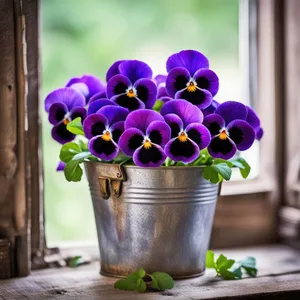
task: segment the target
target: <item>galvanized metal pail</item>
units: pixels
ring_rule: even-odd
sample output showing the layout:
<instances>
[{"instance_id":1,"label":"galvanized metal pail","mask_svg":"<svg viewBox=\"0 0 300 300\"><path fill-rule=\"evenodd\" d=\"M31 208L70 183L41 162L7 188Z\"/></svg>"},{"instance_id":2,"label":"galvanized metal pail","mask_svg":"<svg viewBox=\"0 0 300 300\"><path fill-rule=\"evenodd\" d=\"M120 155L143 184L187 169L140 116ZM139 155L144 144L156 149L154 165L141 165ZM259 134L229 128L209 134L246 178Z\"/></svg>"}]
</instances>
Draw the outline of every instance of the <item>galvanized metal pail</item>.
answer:
<instances>
[{"instance_id":1,"label":"galvanized metal pail","mask_svg":"<svg viewBox=\"0 0 300 300\"><path fill-rule=\"evenodd\" d=\"M209 243L216 203L218 197L219 185L214 185L202 178L203 167L176 167L142 168L135 166L124 166L94 162L86 162L85 167L90 187L94 209L100 250L101 273L108 276L122 277L142 267L149 273L157 271L166 272L175 278L187 278L202 275L205 270L205 258Z\"/></svg>"}]
</instances>

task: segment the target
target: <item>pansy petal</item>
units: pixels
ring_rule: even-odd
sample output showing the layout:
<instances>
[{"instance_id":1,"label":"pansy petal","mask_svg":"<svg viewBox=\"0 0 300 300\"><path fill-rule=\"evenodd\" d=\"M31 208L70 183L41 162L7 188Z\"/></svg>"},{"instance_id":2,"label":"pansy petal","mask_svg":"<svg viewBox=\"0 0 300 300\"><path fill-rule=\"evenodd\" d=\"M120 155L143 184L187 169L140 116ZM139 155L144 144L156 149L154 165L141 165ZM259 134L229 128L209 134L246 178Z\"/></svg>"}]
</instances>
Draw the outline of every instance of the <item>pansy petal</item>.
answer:
<instances>
[{"instance_id":1,"label":"pansy petal","mask_svg":"<svg viewBox=\"0 0 300 300\"><path fill-rule=\"evenodd\" d=\"M70 115L71 120L73 120L79 117L80 117L82 122L83 122L86 117L87 113L86 109L83 107L75 107L71 110Z\"/></svg>"},{"instance_id":2,"label":"pansy petal","mask_svg":"<svg viewBox=\"0 0 300 300\"><path fill-rule=\"evenodd\" d=\"M88 146L89 151L95 156L103 160L108 161L112 160L113 159L117 156L119 152L119 148L117 144L112 140L108 140L108 141L102 138L102 136L95 136L89 141Z\"/></svg>"},{"instance_id":3,"label":"pansy petal","mask_svg":"<svg viewBox=\"0 0 300 300\"><path fill-rule=\"evenodd\" d=\"M69 86L70 87L77 90L78 91L83 94L83 96L87 98L88 96L89 98L89 91L88 87L85 83L79 82L77 83L75 83Z\"/></svg>"},{"instance_id":4,"label":"pansy petal","mask_svg":"<svg viewBox=\"0 0 300 300\"><path fill-rule=\"evenodd\" d=\"M142 101L145 105L145 108L152 108L156 100L157 92L157 87L155 83L150 79L140 79L135 82L134 86L137 92L137 98Z\"/></svg>"},{"instance_id":5,"label":"pansy petal","mask_svg":"<svg viewBox=\"0 0 300 300\"><path fill-rule=\"evenodd\" d=\"M259 140L262 138L264 133L263 128L259 128L259 129L256 133L256 139Z\"/></svg>"},{"instance_id":6,"label":"pansy petal","mask_svg":"<svg viewBox=\"0 0 300 300\"><path fill-rule=\"evenodd\" d=\"M120 64L126 60L119 60L117 61L111 65L106 74L106 80L107 82L114 76L118 74L120 74L119 67Z\"/></svg>"},{"instance_id":7,"label":"pansy petal","mask_svg":"<svg viewBox=\"0 0 300 300\"><path fill-rule=\"evenodd\" d=\"M237 149L243 151L249 149L252 145L255 139L255 132L253 128L245 121L241 120L234 120L228 124L227 129L228 130L230 139L233 140L236 145Z\"/></svg>"},{"instance_id":8,"label":"pansy petal","mask_svg":"<svg viewBox=\"0 0 300 300\"><path fill-rule=\"evenodd\" d=\"M216 109L215 113L221 115L225 121L227 126L231 121L238 119L242 120L246 120L247 116L247 109L245 105L241 103L234 101L228 101L223 103Z\"/></svg>"},{"instance_id":9,"label":"pansy petal","mask_svg":"<svg viewBox=\"0 0 300 300\"><path fill-rule=\"evenodd\" d=\"M211 115L207 115L204 119L203 124L204 125L207 127L211 134L211 136L214 136L219 134L221 129L223 129L225 126L225 122L223 118L219 115L215 114L209 114Z\"/></svg>"},{"instance_id":10,"label":"pansy petal","mask_svg":"<svg viewBox=\"0 0 300 300\"><path fill-rule=\"evenodd\" d=\"M98 114L91 114L84 120L83 124L83 128L85 136L89 139L90 139L95 136L100 135L102 135L104 130L107 129L108 125L108 121L106 117L104 115Z\"/></svg>"},{"instance_id":11,"label":"pansy petal","mask_svg":"<svg viewBox=\"0 0 300 300\"><path fill-rule=\"evenodd\" d=\"M126 130L125 130L123 134L121 136L118 143L120 148L124 153L125 154L129 156L133 156L135 150L141 146L143 142L144 138L144 133L138 129L136 128L130 128Z\"/></svg>"},{"instance_id":12,"label":"pansy petal","mask_svg":"<svg viewBox=\"0 0 300 300\"><path fill-rule=\"evenodd\" d=\"M167 61L166 65L167 69L167 72L169 72L173 69L177 67L183 67L187 69L191 74L192 75L198 70L202 68L209 68L209 62L207 58L201 53L197 51L193 50L183 50L178 53L176 53L170 56Z\"/></svg>"},{"instance_id":13,"label":"pansy petal","mask_svg":"<svg viewBox=\"0 0 300 300\"><path fill-rule=\"evenodd\" d=\"M196 82L198 87L201 89L207 90L214 96L216 95L219 89L219 79L217 75L212 70L208 69L200 69L194 74L193 78Z\"/></svg>"},{"instance_id":14,"label":"pansy petal","mask_svg":"<svg viewBox=\"0 0 300 300\"><path fill-rule=\"evenodd\" d=\"M119 106L115 106L110 105L102 107L98 111L98 113L103 115L107 118L109 126L117 122L121 121L125 121L126 118L129 112L126 108Z\"/></svg>"},{"instance_id":15,"label":"pansy petal","mask_svg":"<svg viewBox=\"0 0 300 300\"><path fill-rule=\"evenodd\" d=\"M134 163L138 166L143 167L157 167L161 166L166 159L166 155L164 151L159 145L151 144L151 147L147 148L143 146L139 147L134 153L133 158Z\"/></svg>"},{"instance_id":16,"label":"pansy petal","mask_svg":"<svg viewBox=\"0 0 300 300\"><path fill-rule=\"evenodd\" d=\"M216 137L213 137L207 149L208 149L209 154L214 158L221 158L226 160L231 158L232 157L233 157L236 152L236 147L234 143L230 138L222 139L221 140L218 136L214 136Z\"/></svg>"},{"instance_id":17,"label":"pansy petal","mask_svg":"<svg viewBox=\"0 0 300 300\"><path fill-rule=\"evenodd\" d=\"M133 83L142 78L147 78L151 79L152 77L152 71L149 65L144 62L137 60L129 60L122 62L119 66L120 74L124 75L129 78L129 80Z\"/></svg>"},{"instance_id":18,"label":"pansy petal","mask_svg":"<svg viewBox=\"0 0 300 300\"><path fill-rule=\"evenodd\" d=\"M95 113L100 109L105 106L110 105L110 106L112 105L116 106L118 105L114 102L108 99L104 98L100 99L91 102L91 100L88 108L88 115Z\"/></svg>"},{"instance_id":19,"label":"pansy petal","mask_svg":"<svg viewBox=\"0 0 300 300\"><path fill-rule=\"evenodd\" d=\"M202 123L203 119L203 115L200 109L195 106L189 102L185 100L181 99L177 99L179 100L170 101L164 104L164 105L161 110L161 113L164 117L164 115L172 113L178 115L183 122L185 127L190 124L193 123Z\"/></svg>"},{"instance_id":20,"label":"pansy petal","mask_svg":"<svg viewBox=\"0 0 300 300\"><path fill-rule=\"evenodd\" d=\"M52 128L52 132L51 132L53 139L60 143L60 144L64 144L71 141L75 138L75 135L68 131L65 124L62 122L57 124Z\"/></svg>"},{"instance_id":21,"label":"pansy petal","mask_svg":"<svg viewBox=\"0 0 300 300\"><path fill-rule=\"evenodd\" d=\"M65 163L61 161L60 161L58 165L57 166L56 171L64 171L64 170L66 163Z\"/></svg>"},{"instance_id":22,"label":"pansy petal","mask_svg":"<svg viewBox=\"0 0 300 300\"><path fill-rule=\"evenodd\" d=\"M74 89L67 87L63 88L61 88L57 89L52 92L46 97L44 105L45 107L46 112L48 112L52 104L59 102L63 103L67 106L69 111L74 107L76 106L80 107L84 107L86 102L85 98L81 93Z\"/></svg>"},{"instance_id":23,"label":"pansy petal","mask_svg":"<svg viewBox=\"0 0 300 300\"><path fill-rule=\"evenodd\" d=\"M168 92L167 94L165 83L158 85L157 88L157 99L161 99L163 97L169 97Z\"/></svg>"},{"instance_id":24,"label":"pansy petal","mask_svg":"<svg viewBox=\"0 0 300 300\"><path fill-rule=\"evenodd\" d=\"M204 116L206 116L210 114L213 114L217 108L220 104L218 101L214 100L212 100L211 104L206 108L202 110Z\"/></svg>"},{"instance_id":25,"label":"pansy petal","mask_svg":"<svg viewBox=\"0 0 300 300\"><path fill-rule=\"evenodd\" d=\"M165 103L171 100L174 100L170 97L166 96L162 97L158 100L164 101L163 102Z\"/></svg>"},{"instance_id":26,"label":"pansy petal","mask_svg":"<svg viewBox=\"0 0 300 300\"><path fill-rule=\"evenodd\" d=\"M247 115L246 122L250 124L256 132L260 129L260 120L255 112L251 107L247 106L246 107L247 111Z\"/></svg>"},{"instance_id":27,"label":"pansy petal","mask_svg":"<svg viewBox=\"0 0 300 300\"><path fill-rule=\"evenodd\" d=\"M195 91L191 92L190 93L187 89L180 91L179 91L175 94L175 98L178 99L184 99L196 106L200 109L204 109L210 105L212 101L213 98L210 92L206 90L198 88L196 88Z\"/></svg>"},{"instance_id":28,"label":"pansy petal","mask_svg":"<svg viewBox=\"0 0 300 300\"><path fill-rule=\"evenodd\" d=\"M162 147L164 147L169 140L170 140L171 134L171 130L168 124L164 121L154 121L150 123L150 124L147 128L146 134L149 138L152 144L153 143L154 143Z\"/></svg>"},{"instance_id":29,"label":"pansy petal","mask_svg":"<svg viewBox=\"0 0 300 300\"><path fill-rule=\"evenodd\" d=\"M188 125L185 130L187 134L189 139L193 140L199 147L200 150L206 148L209 144L211 139L211 135L209 131L204 125L197 123L193 123L189 125Z\"/></svg>"},{"instance_id":30,"label":"pansy petal","mask_svg":"<svg viewBox=\"0 0 300 300\"><path fill-rule=\"evenodd\" d=\"M89 105L95 101L98 100L102 99L106 99L107 98L106 93L106 91L104 91L102 92L96 93L95 95L91 97L89 101Z\"/></svg>"},{"instance_id":31,"label":"pansy petal","mask_svg":"<svg viewBox=\"0 0 300 300\"><path fill-rule=\"evenodd\" d=\"M166 114L165 116L164 114L164 119L171 129L171 138L177 137L179 134L183 129L183 122L178 115L174 114Z\"/></svg>"},{"instance_id":32,"label":"pansy petal","mask_svg":"<svg viewBox=\"0 0 300 300\"><path fill-rule=\"evenodd\" d=\"M161 85L159 84L164 83L166 82L167 75L164 75L160 74L156 76L155 75L154 79L157 85Z\"/></svg>"},{"instance_id":33,"label":"pansy petal","mask_svg":"<svg viewBox=\"0 0 300 300\"><path fill-rule=\"evenodd\" d=\"M187 69L182 67L177 67L173 69L172 69L168 75L166 81L166 90L168 94L172 97L174 97L177 92L182 90L186 88L191 76Z\"/></svg>"},{"instance_id":34,"label":"pansy petal","mask_svg":"<svg viewBox=\"0 0 300 300\"><path fill-rule=\"evenodd\" d=\"M124 130L124 123L126 122L122 121L120 121L115 123L109 128L111 128L112 136L113 140L117 143L118 143L121 135L123 134Z\"/></svg>"},{"instance_id":35,"label":"pansy petal","mask_svg":"<svg viewBox=\"0 0 300 300\"><path fill-rule=\"evenodd\" d=\"M129 111L133 111L138 109L142 109L145 108L145 103L135 97L129 97L125 94L121 95L117 95L111 98L111 100L115 102L116 104L125 108L129 110Z\"/></svg>"},{"instance_id":36,"label":"pansy petal","mask_svg":"<svg viewBox=\"0 0 300 300\"><path fill-rule=\"evenodd\" d=\"M129 79L125 76L120 74L121 75L116 75L111 78L110 79L107 84L107 92L106 90L107 96L108 98L112 98L113 96L122 94L126 93L126 91L132 84Z\"/></svg>"},{"instance_id":37,"label":"pansy petal","mask_svg":"<svg viewBox=\"0 0 300 300\"><path fill-rule=\"evenodd\" d=\"M193 161L199 156L200 152L198 145L193 141L189 139L188 138L185 142L181 142L177 137L170 140L165 147L165 152L168 157L175 161L181 161L184 163L189 163Z\"/></svg>"},{"instance_id":38,"label":"pansy petal","mask_svg":"<svg viewBox=\"0 0 300 300\"><path fill-rule=\"evenodd\" d=\"M106 86L99 78L95 76L90 74L86 74L81 77L75 77L70 79L66 86L68 87L75 83L85 83L88 87L89 93L87 97L87 101L94 95L97 93L105 91Z\"/></svg>"},{"instance_id":39,"label":"pansy petal","mask_svg":"<svg viewBox=\"0 0 300 300\"><path fill-rule=\"evenodd\" d=\"M151 122L156 121L164 121L164 118L157 112L153 110L147 109L139 109L141 110L134 111L130 113L127 117L125 121L125 129L132 128L136 128L140 130L145 134L147 128Z\"/></svg>"},{"instance_id":40,"label":"pansy petal","mask_svg":"<svg viewBox=\"0 0 300 300\"><path fill-rule=\"evenodd\" d=\"M67 106L63 103L62 103L58 102L60 103L55 103L52 105L51 106L49 110L49 114L48 118L50 123L54 125L64 120L65 117L68 112L68 110Z\"/></svg>"}]
</instances>

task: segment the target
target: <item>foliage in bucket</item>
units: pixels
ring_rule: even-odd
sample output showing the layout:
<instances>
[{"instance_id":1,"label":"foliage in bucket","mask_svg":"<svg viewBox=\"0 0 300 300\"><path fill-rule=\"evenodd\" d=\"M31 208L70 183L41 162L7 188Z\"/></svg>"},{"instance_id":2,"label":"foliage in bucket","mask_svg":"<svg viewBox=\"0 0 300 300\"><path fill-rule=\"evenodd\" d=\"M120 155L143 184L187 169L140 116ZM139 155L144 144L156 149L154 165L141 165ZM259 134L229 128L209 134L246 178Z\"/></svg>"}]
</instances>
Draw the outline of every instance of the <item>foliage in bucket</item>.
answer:
<instances>
[{"instance_id":1,"label":"foliage in bucket","mask_svg":"<svg viewBox=\"0 0 300 300\"><path fill-rule=\"evenodd\" d=\"M244 179L250 174L250 167L246 161L239 156L240 151L248 150L256 140L261 140L263 133L259 119L252 108L235 101L227 101L220 104L214 98L219 88L219 78L209 67L209 61L203 54L194 50L184 50L170 56L166 63L167 74L153 77L151 67L144 62L136 60L120 60L111 65L106 75L106 84L92 74L71 78L65 87L54 90L45 98L45 109L49 115L49 122L53 125L52 136L55 140L63 145L60 154L60 163L56 170L64 170L67 181L80 181L82 176L81 163L85 161L102 161L110 163L134 164L140 167L158 167L203 166L203 177L213 183L231 179L232 167L238 167Z\"/></svg>"}]
</instances>

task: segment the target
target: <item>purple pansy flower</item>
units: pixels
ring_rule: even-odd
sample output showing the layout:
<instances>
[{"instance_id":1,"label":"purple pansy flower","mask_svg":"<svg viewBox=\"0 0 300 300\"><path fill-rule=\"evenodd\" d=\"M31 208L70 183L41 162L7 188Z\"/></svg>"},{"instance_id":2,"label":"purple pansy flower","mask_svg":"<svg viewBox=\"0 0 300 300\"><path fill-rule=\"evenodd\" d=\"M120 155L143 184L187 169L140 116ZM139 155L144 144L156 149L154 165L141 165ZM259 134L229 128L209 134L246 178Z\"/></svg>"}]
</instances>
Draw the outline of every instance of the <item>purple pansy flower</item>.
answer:
<instances>
[{"instance_id":1,"label":"purple pansy flower","mask_svg":"<svg viewBox=\"0 0 300 300\"><path fill-rule=\"evenodd\" d=\"M61 161L60 161L58 165L57 166L56 171L64 171L64 169L66 165L66 163L65 163Z\"/></svg>"},{"instance_id":2,"label":"purple pansy flower","mask_svg":"<svg viewBox=\"0 0 300 300\"><path fill-rule=\"evenodd\" d=\"M217 76L213 71L209 69L209 61L204 55L197 51L193 50L184 50L170 56L167 61L167 69L168 75L166 81L166 90L169 95L177 99L184 99L199 107L201 109L208 107L211 103L219 88L219 81Z\"/></svg>"},{"instance_id":3,"label":"purple pansy flower","mask_svg":"<svg viewBox=\"0 0 300 300\"><path fill-rule=\"evenodd\" d=\"M85 100L84 96L79 92L72 88L67 87L57 89L52 92L46 97L44 105L45 105L45 109L49 114L49 122L54 125L52 132L52 137L57 141L62 144L72 141L75 137L75 135L68 131L66 127L68 123L78 117L82 117L82 121L86 117Z\"/></svg>"},{"instance_id":4,"label":"purple pansy flower","mask_svg":"<svg viewBox=\"0 0 300 300\"><path fill-rule=\"evenodd\" d=\"M107 74L107 78L109 78L107 85L107 97L119 105L128 109L131 111L141 108L152 108L156 100L157 90L156 85L152 79L152 70L146 63L136 60L117 61L110 69ZM113 66L113 72L111 70ZM111 77L114 73L115 75Z\"/></svg>"},{"instance_id":5,"label":"purple pansy flower","mask_svg":"<svg viewBox=\"0 0 300 300\"><path fill-rule=\"evenodd\" d=\"M171 129L171 139L167 144L165 148L165 152L169 158L175 161L181 161L185 163L189 163L195 160L199 156L200 150L207 147L210 141L210 133L206 127L201 124L203 120L203 115L200 109L189 102L181 99L167 102L161 109L161 114L164 116L165 120Z\"/></svg>"},{"instance_id":6,"label":"purple pansy flower","mask_svg":"<svg viewBox=\"0 0 300 300\"><path fill-rule=\"evenodd\" d=\"M89 101L89 105L95 101L100 99L107 98L106 95L106 90L95 94L91 97Z\"/></svg>"},{"instance_id":7,"label":"purple pansy flower","mask_svg":"<svg viewBox=\"0 0 300 300\"><path fill-rule=\"evenodd\" d=\"M203 123L210 131L212 139L208 147L208 151L212 157L216 158L229 159L234 156L237 150L247 150L253 144L255 137L255 131L246 121L248 112L246 106L241 103L232 101L224 102L216 109L214 114L207 115L204 119Z\"/></svg>"},{"instance_id":8,"label":"purple pansy flower","mask_svg":"<svg viewBox=\"0 0 300 300\"><path fill-rule=\"evenodd\" d=\"M206 116L210 114L213 114L215 111L220 105L220 103L218 101L214 100L212 100L212 103L206 108L202 110L204 116Z\"/></svg>"},{"instance_id":9,"label":"purple pansy flower","mask_svg":"<svg viewBox=\"0 0 300 300\"><path fill-rule=\"evenodd\" d=\"M111 105L107 105L98 110L97 113L92 114L87 117L83 123L83 127L85 135L89 139L88 147L89 151L95 156L103 160L108 161L112 160L118 155L119 151L118 142L120 137L124 130L124 121L127 116L129 111L123 107Z\"/></svg>"},{"instance_id":10,"label":"purple pansy flower","mask_svg":"<svg viewBox=\"0 0 300 300\"><path fill-rule=\"evenodd\" d=\"M171 132L170 128L166 123L163 117L158 113L152 110L146 109L140 109L129 114L125 122L125 132L120 136L119 145L122 151L127 155L132 157L135 164L141 167L158 167L166 160L166 155L163 149L166 143L169 141Z\"/></svg>"},{"instance_id":11,"label":"purple pansy flower","mask_svg":"<svg viewBox=\"0 0 300 300\"><path fill-rule=\"evenodd\" d=\"M118 106L116 103L106 98L101 98L89 103L89 108L88 106L87 114L89 115L93 113L97 113L99 109L100 109L105 106L109 105Z\"/></svg>"},{"instance_id":12,"label":"purple pansy flower","mask_svg":"<svg viewBox=\"0 0 300 300\"><path fill-rule=\"evenodd\" d=\"M161 99L163 97L169 97L169 96L166 90L166 81L167 75L157 75L154 79L155 83L156 81L157 89L157 99Z\"/></svg>"},{"instance_id":13,"label":"purple pansy flower","mask_svg":"<svg viewBox=\"0 0 300 300\"><path fill-rule=\"evenodd\" d=\"M253 128L255 132L256 138L258 140L260 140L262 138L263 134L263 130L261 127L260 120L255 112L251 107L247 106L246 105L247 111L247 116L246 120Z\"/></svg>"},{"instance_id":14,"label":"purple pansy flower","mask_svg":"<svg viewBox=\"0 0 300 300\"><path fill-rule=\"evenodd\" d=\"M96 93L105 92L106 86L99 78L93 75L86 74L88 75L84 75L81 77L74 77L69 80L66 85L66 87L71 87L79 91L84 95L86 99L86 103L89 102L90 98L96 94Z\"/></svg>"}]
</instances>

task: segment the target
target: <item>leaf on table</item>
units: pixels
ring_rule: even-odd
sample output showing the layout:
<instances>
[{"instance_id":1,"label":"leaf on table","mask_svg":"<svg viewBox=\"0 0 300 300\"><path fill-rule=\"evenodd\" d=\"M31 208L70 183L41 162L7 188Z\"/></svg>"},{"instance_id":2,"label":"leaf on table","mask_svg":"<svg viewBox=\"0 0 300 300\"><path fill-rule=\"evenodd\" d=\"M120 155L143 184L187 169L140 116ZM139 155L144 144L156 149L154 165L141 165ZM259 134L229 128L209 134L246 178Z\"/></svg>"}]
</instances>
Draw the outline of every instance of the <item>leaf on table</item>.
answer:
<instances>
[{"instance_id":1,"label":"leaf on table","mask_svg":"<svg viewBox=\"0 0 300 300\"><path fill-rule=\"evenodd\" d=\"M174 286L174 281L171 276L166 273L160 272L155 272L151 274L148 275L150 276L152 280L151 287L155 289L163 291L168 289L172 289Z\"/></svg>"},{"instance_id":2,"label":"leaf on table","mask_svg":"<svg viewBox=\"0 0 300 300\"><path fill-rule=\"evenodd\" d=\"M143 268L139 268L133 273L129 275L124 279L119 280L115 283L114 287L118 289L125 290L134 290L140 292L145 292L147 288L147 286L143 279L142 279L146 274Z\"/></svg>"},{"instance_id":3,"label":"leaf on table","mask_svg":"<svg viewBox=\"0 0 300 300\"><path fill-rule=\"evenodd\" d=\"M216 268L216 265L214 261L214 252L210 250L208 250L206 254L206 268Z\"/></svg>"}]
</instances>

